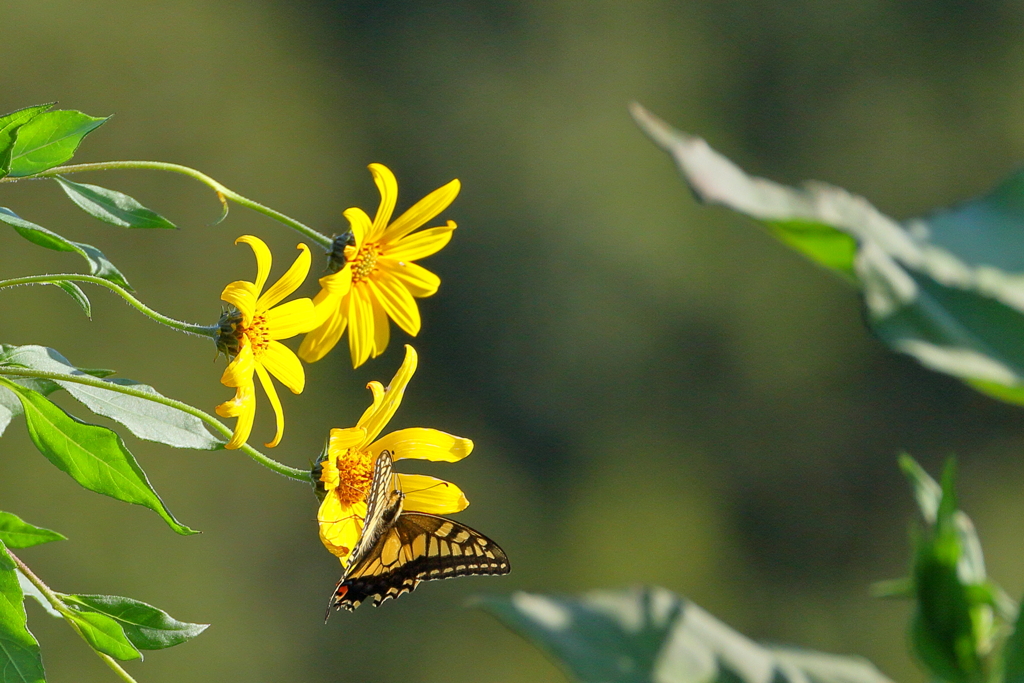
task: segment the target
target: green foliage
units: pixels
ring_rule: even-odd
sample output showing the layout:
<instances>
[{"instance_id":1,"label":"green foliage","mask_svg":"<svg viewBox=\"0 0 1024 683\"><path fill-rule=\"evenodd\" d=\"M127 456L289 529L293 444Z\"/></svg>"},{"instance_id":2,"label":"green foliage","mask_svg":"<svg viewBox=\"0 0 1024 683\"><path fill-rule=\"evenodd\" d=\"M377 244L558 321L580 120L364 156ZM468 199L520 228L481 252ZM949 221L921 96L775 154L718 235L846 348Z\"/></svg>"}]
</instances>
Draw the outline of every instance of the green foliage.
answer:
<instances>
[{"instance_id":1,"label":"green foliage","mask_svg":"<svg viewBox=\"0 0 1024 683\"><path fill-rule=\"evenodd\" d=\"M0 220L12 226L16 232L29 241L37 245L51 250L77 253L89 262L90 274L112 282L129 291L134 291L120 272L105 256L101 251L90 245L71 241L64 238L56 233L21 218L5 207L0 207Z\"/></svg>"},{"instance_id":2,"label":"green foliage","mask_svg":"<svg viewBox=\"0 0 1024 683\"><path fill-rule=\"evenodd\" d=\"M175 520L152 487L143 471L118 435L107 428L82 422L66 413L40 393L0 377L0 384L15 394L22 404L30 436L38 449L56 466L85 488L127 502L144 506L156 511L179 535L197 533Z\"/></svg>"},{"instance_id":3,"label":"green foliage","mask_svg":"<svg viewBox=\"0 0 1024 683\"><path fill-rule=\"evenodd\" d=\"M651 138L673 156L698 200L721 205L760 221L789 246L861 288L872 330L894 350L912 355L926 367L958 377L974 387L997 398L1014 403L1024 403L1024 286L1024 234L1018 229L1024 219L1024 175L1017 174L987 196L931 216L900 223L879 212L864 199L823 183L809 183L799 190L748 175L699 138L680 133L635 104L632 114Z\"/></svg>"},{"instance_id":4,"label":"green foliage","mask_svg":"<svg viewBox=\"0 0 1024 683\"><path fill-rule=\"evenodd\" d=\"M68 294L81 308L87 317L91 319L92 315L91 303L87 296L81 288L73 282L65 281L58 281L49 283L56 286Z\"/></svg>"},{"instance_id":5,"label":"green foliage","mask_svg":"<svg viewBox=\"0 0 1024 683\"><path fill-rule=\"evenodd\" d=\"M104 123L108 118L91 117L75 110L55 110L36 114L17 129L12 149L9 174L12 177L23 177L42 172L60 165L71 159L84 137Z\"/></svg>"},{"instance_id":6,"label":"green foliage","mask_svg":"<svg viewBox=\"0 0 1024 683\"><path fill-rule=\"evenodd\" d=\"M1018 608L987 575L980 542L970 518L957 507L955 491L955 467L953 461L948 462L940 484L933 479L908 455L901 455L899 464L914 491L924 524L914 535L914 554L910 577L899 582L907 590L898 597L911 597L915 602L915 611L911 624L911 640L915 653L931 674L939 680L960 683L971 681L991 681L1004 667L995 653L999 652L999 642L1006 637ZM1016 648L1013 636L1008 643L1006 657Z\"/></svg>"},{"instance_id":7,"label":"green foliage","mask_svg":"<svg viewBox=\"0 0 1024 683\"><path fill-rule=\"evenodd\" d=\"M100 220L117 226L129 228L157 228L174 229L175 225L162 216L143 206L133 198L122 193L93 185L76 183L59 176L55 178L71 200L86 212Z\"/></svg>"},{"instance_id":8,"label":"green foliage","mask_svg":"<svg viewBox=\"0 0 1024 683\"><path fill-rule=\"evenodd\" d=\"M62 616L74 623L77 629L93 649L123 661L141 658L141 654L127 638L121 626L116 620L101 613L90 611L81 611L72 610Z\"/></svg>"},{"instance_id":9,"label":"green foliage","mask_svg":"<svg viewBox=\"0 0 1024 683\"><path fill-rule=\"evenodd\" d=\"M0 683L44 683L44 673L39 646L34 637L27 628L27 618L24 606L24 596L18 580L16 566L10 557L4 544L0 540Z\"/></svg>"},{"instance_id":10,"label":"green foliage","mask_svg":"<svg viewBox=\"0 0 1024 683\"><path fill-rule=\"evenodd\" d=\"M210 450L220 448L223 444L213 437L198 418L175 408L119 392L65 380L26 380L22 378L11 378L15 381L46 395L61 387L97 414L110 418L124 425L137 437L179 448ZM6 366L78 377L95 376L74 366L62 355L53 349L34 345L14 346L0 344L0 376ZM126 387L156 397L163 397L153 387L127 379L110 379L109 383L118 387ZM0 415L0 435L6 424ZM1 414L5 408L0 404ZM6 392L0 387L0 394Z\"/></svg>"},{"instance_id":11,"label":"green foliage","mask_svg":"<svg viewBox=\"0 0 1024 683\"><path fill-rule=\"evenodd\" d=\"M0 117L0 178L6 177L10 170L14 144L19 129L26 123L34 117L53 106L53 103L28 107L22 109Z\"/></svg>"},{"instance_id":12,"label":"green foliage","mask_svg":"<svg viewBox=\"0 0 1024 683\"><path fill-rule=\"evenodd\" d=\"M889 683L889 679L864 659L823 654L811 651L762 646L737 633L699 607L662 587L593 592L578 598L516 592L509 596L480 597L475 603L549 655L574 679L584 683L648 683L652 681L672 681L683 683Z\"/></svg>"},{"instance_id":13,"label":"green foliage","mask_svg":"<svg viewBox=\"0 0 1024 683\"><path fill-rule=\"evenodd\" d=\"M12 513L0 511L0 540L7 548L23 548L53 541L67 540L62 534L27 523Z\"/></svg>"},{"instance_id":14,"label":"green foliage","mask_svg":"<svg viewBox=\"0 0 1024 683\"><path fill-rule=\"evenodd\" d=\"M92 612L104 615L115 621L123 630L125 636L135 648L142 650L154 650L168 648L185 642L197 636L209 626L178 621L160 609L139 601L124 597L101 595L62 595L62 599L69 605L81 612Z\"/></svg>"}]
</instances>

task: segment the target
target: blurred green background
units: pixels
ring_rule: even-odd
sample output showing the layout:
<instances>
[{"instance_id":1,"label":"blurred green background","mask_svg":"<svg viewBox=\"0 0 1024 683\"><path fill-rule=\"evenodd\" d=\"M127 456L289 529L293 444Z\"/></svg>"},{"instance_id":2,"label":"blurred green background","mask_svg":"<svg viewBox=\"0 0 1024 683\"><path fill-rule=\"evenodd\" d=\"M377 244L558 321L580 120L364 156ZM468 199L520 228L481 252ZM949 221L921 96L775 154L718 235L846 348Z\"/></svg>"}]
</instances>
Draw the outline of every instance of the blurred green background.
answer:
<instances>
[{"instance_id":1,"label":"blurred green background","mask_svg":"<svg viewBox=\"0 0 1024 683\"><path fill-rule=\"evenodd\" d=\"M421 367L392 426L431 426L475 439L477 450L463 464L402 467L452 478L474 503L460 518L498 540L512 558L513 575L426 584L410 597L321 620L341 566L319 545L312 492L232 453L188 453L125 438L173 512L203 535L177 538L152 513L83 491L35 452L17 421L0 442L0 507L71 537L20 555L58 590L129 595L212 627L198 640L127 666L142 681L561 681L554 666L487 616L461 607L468 596L484 591L574 592L639 583L660 584L681 593L754 638L867 656L898 681L923 680L905 652L906 605L869 598L868 583L904 573L912 500L894 462L905 448L934 473L950 453L960 457L962 504L978 525L993 577L1018 598L1024 590L1024 410L999 404L888 352L863 329L856 293L784 248L741 217L695 204L666 156L643 137L625 112L635 99L677 127L700 135L751 172L789 183L817 177L864 195L900 219L983 192L1024 159L1024 2L989 0L606 2L467 0L446 2L167 0L155 2L0 2L0 111L49 101L113 119L88 139L77 161L144 158L183 163L330 234L345 229L344 208L377 206L367 163L384 162L399 176L400 209L456 176L463 193L445 216L460 223L451 246L423 263L443 277L440 294L422 302ZM216 199L193 180L150 172L79 175L74 179L123 190L182 226L179 232L130 232L104 225L75 209L52 182L4 184L0 204L41 225L103 249L148 303L171 317L214 323L224 283L255 274L252 254L230 242L244 232L265 238L277 256L276 277L293 258L297 234L239 207L218 227ZM80 366L106 367L208 410L229 397L210 343L173 334L96 289L92 323L55 287L8 290L0 299L4 343L52 345ZM329 428L351 425L368 403L367 380L390 380L407 339L398 331L387 354L353 373L344 348L309 369L306 393L284 396L288 430L274 457L301 467L318 453ZM53 683L109 681L113 676L66 627L32 605L28 612ZM75 256L43 251L7 232L0 253L3 277L81 268ZM271 438L265 400L252 441Z\"/></svg>"}]
</instances>

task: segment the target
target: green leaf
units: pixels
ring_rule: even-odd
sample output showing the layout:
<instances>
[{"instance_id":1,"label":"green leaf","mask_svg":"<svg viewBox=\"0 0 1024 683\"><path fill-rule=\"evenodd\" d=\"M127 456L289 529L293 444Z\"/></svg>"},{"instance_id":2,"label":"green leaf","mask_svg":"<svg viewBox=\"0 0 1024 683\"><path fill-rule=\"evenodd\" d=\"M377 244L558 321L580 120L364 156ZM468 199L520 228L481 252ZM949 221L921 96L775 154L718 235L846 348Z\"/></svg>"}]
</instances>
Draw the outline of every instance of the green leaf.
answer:
<instances>
[{"instance_id":1,"label":"green leaf","mask_svg":"<svg viewBox=\"0 0 1024 683\"><path fill-rule=\"evenodd\" d=\"M715 683L890 683L888 679L864 659L829 655L814 652L761 646L736 632L693 603L662 588L637 588L615 591L598 591L577 598L516 592L509 596L488 596L476 599L476 604L552 657L571 677L584 683L649 683L653 681L686 681Z\"/></svg>"},{"instance_id":2,"label":"green leaf","mask_svg":"<svg viewBox=\"0 0 1024 683\"><path fill-rule=\"evenodd\" d=\"M87 317L91 319L91 303L84 291L73 282L68 281L48 282L64 291L80 306Z\"/></svg>"},{"instance_id":3,"label":"green leaf","mask_svg":"<svg viewBox=\"0 0 1024 683\"><path fill-rule=\"evenodd\" d=\"M91 612L76 612L66 615L78 628L84 638L94 650L123 661L141 659L141 654L128 639L119 623L106 615Z\"/></svg>"},{"instance_id":4,"label":"green leaf","mask_svg":"<svg viewBox=\"0 0 1024 683\"><path fill-rule=\"evenodd\" d=\"M57 612L42 593L25 575L19 568L16 572L21 589L26 600L31 597L50 615L56 618L64 618L61 614Z\"/></svg>"},{"instance_id":5,"label":"green leaf","mask_svg":"<svg viewBox=\"0 0 1024 683\"><path fill-rule=\"evenodd\" d=\"M15 565L2 542L0 542L0 683L45 683L44 672L38 643L27 628L27 617L24 606L24 595L19 584Z\"/></svg>"},{"instance_id":6,"label":"green leaf","mask_svg":"<svg viewBox=\"0 0 1024 683\"><path fill-rule=\"evenodd\" d=\"M0 540L7 548L24 548L52 541L67 540L62 534L27 523L12 513L0 511Z\"/></svg>"},{"instance_id":7,"label":"green leaf","mask_svg":"<svg viewBox=\"0 0 1024 683\"><path fill-rule=\"evenodd\" d=\"M14 392L22 403L30 436L38 449L57 467L68 474L85 488L123 501L148 507L159 514L173 530L182 535L197 533L177 521L166 508L148 481L145 474L117 434L107 428L82 422L66 413L39 393L0 377L0 384Z\"/></svg>"},{"instance_id":8,"label":"green leaf","mask_svg":"<svg viewBox=\"0 0 1024 683\"><path fill-rule=\"evenodd\" d=\"M823 183L808 183L800 190L750 176L698 138L676 131L635 104L633 115L654 141L672 154L695 195L702 201L718 204L754 218L780 234L780 238L816 262L855 282L861 288L870 324L877 336L894 350L911 355L928 368L955 376L992 396L1015 403L1024 403L1024 255L1024 232L1018 228L1024 218L1024 175L1017 174L989 196L903 225L880 212L863 199Z\"/></svg>"},{"instance_id":9,"label":"green leaf","mask_svg":"<svg viewBox=\"0 0 1024 683\"><path fill-rule=\"evenodd\" d=\"M134 646L141 650L155 650L171 647L185 642L197 636L207 628L208 624L196 624L178 621L163 611L145 603L125 597L101 595L68 595L63 597L66 603L73 605L81 611L91 611L105 615L116 621L122 628L124 633Z\"/></svg>"},{"instance_id":10,"label":"green leaf","mask_svg":"<svg viewBox=\"0 0 1024 683\"><path fill-rule=\"evenodd\" d=\"M90 274L107 280L122 287L130 292L134 291L120 272L104 255L101 251L87 244L74 242L66 239L56 233L21 218L5 207L0 207L0 220L10 225L24 238L37 245L51 250L76 253L86 259L90 267Z\"/></svg>"},{"instance_id":11,"label":"green leaf","mask_svg":"<svg viewBox=\"0 0 1024 683\"><path fill-rule=\"evenodd\" d=\"M5 177L9 171L14 145L19 128L37 115L53 106L53 102L49 104L39 105L24 108L0 117L0 178Z\"/></svg>"},{"instance_id":12,"label":"green leaf","mask_svg":"<svg viewBox=\"0 0 1024 683\"><path fill-rule=\"evenodd\" d=\"M1003 683L1024 683L1024 610L1019 610L1012 634L1006 640L1003 651L1004 673Z\"/></svg>"},{"instance_id":13,"label":"green leaf","mask_svg":"<svg viewBox=\"0 0 1024 683\"><path fill-rule=\"evenodd\" d=\"M911 640L914 651L930 672L940 680L959 683L977 680L984 675L985 661L997 632L994 607L1002 616L1014 609L1000 589L987 579L981 547L972 523L965 513L957 508L955 489L955 463L951 458L944 469L941 486L930 477L906 454L900 457L900 465L915 490L927 526L916 537L912 584L916 607L911 626Z\"/></svg>"},{"instance_id":14,"label":"green leaf","mask_svg":"<svg viewBox=\"0 0 1024 683\"><path fill-rule=\"evenodd\" d=\"M222 443L213 437L199 418L166 405L108 390L57 379L54 384L63 388L94 412L119 422L140 438L180 448L212 450L222 447ZM5 364L12 364L18 367L82 377L88 373L77 368L58 352L51 348L29 345L19 347L0 345L0 375ZM155 396L163 396L152 387L126 378L108 380L111 385L123 386Z\"/></svg>"},{"instance_id":15,"label":"green leaf","mask_svg":"<svg viewBox=\"0 0 1024 683\"><path fill-rule=\"evenodd\" d=\"M102 221L122 227L131 228L164 228L175 229L175 225L160 215L145 207L128 195L94 185L78 184L57 175L56 179L70 199L87 213Z\"/></svg>"},{"instance_id":16,"label":"green leaf","mask_svg":"<svg viewBox=\"0 0 1024 683\"><path fill-rule=\"evenodd\" d=\"M105 122L108 118L98 118L89 116L75 110L58 110L39 114L19 128L12 154L10 168L10 177L22 177L38 173L60 165L71 159L84 137Z\"/></svg>"}]
</instances>

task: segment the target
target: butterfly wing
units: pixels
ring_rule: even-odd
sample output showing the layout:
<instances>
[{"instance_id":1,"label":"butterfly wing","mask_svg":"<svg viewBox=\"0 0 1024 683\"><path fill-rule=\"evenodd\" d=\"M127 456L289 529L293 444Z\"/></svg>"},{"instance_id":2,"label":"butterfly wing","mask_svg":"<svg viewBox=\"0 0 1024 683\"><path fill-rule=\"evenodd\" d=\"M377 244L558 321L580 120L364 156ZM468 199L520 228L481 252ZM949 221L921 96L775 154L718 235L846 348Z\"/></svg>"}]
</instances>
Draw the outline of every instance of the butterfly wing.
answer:
<instances>
[{"instance_id":1,"label":"butterfly wing","mask_svg":"<svg viewBox=\"0 0 1024 683\"><path fill-rule=\"evenodd\" d=\"M380 453L375 464L374 472L367 498L367 511L360 537L346 565L346 569L357 566L371 551L381 537L393 524L401 509L401 495L395 491L392 481L393 463L390 453L385 450Z\"/></svg>"},{"instance_id":2,"label":"butterfly wing","mask_svg":"<svg viewBox=\"0 0 1024 683\"><path fill-rule=\"evenodd\" d=\"M332 597L331 605L351 611L369 597L373 598L375 606L413 590L423 581L473 575L500 575L509 573L510 567L507 556L497 544L482 534L460 523L434 515L406 512L378 539L372 550L358 564L352 563Z\"/></svg>"}]
</instances>

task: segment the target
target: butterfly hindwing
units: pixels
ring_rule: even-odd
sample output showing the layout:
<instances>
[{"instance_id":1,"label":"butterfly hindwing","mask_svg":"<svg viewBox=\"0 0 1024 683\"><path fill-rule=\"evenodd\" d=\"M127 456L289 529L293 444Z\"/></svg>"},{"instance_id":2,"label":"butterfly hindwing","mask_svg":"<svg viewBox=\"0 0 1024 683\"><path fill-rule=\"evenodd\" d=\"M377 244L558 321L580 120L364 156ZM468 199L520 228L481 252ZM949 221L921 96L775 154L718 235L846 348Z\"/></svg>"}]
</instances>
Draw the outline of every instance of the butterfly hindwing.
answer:
<instances>
[{"instance_id":1,"label":"butterfly hindwing","mask_svg":"<svg viewBox=\"0 0 1024 683\"><path fill-rule=\"evenodd\" d=\"M460 523L438 516L423 513L401 512L403 495L392 484L392 462L390 453L383 451L378 458L370 491L367 498L367 514L361 535L331 600L330 607L352 610L371 596L375 605L413 590L424 581L471 575L500 575L510 572L508 558L498 545L482 534Z\"/></svg>"},{"instance_id":2,"label":"butterfly hindwing","mask_svg":"<svg viewBox=\"0 0 1024 683\"><path fill-rule=\"evenodd\" d=\"M501 575L510 572L508 558L498 545L482 534L458 522L433 515L406 512L400 515L397 522L380 541L366 562L351 569L337 588L333 601L333 605L351 610L371 596L375 605L413 590L423 581L475 575Z\"/></svg>"}]
</instances>

